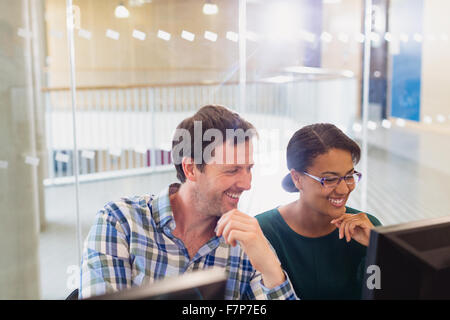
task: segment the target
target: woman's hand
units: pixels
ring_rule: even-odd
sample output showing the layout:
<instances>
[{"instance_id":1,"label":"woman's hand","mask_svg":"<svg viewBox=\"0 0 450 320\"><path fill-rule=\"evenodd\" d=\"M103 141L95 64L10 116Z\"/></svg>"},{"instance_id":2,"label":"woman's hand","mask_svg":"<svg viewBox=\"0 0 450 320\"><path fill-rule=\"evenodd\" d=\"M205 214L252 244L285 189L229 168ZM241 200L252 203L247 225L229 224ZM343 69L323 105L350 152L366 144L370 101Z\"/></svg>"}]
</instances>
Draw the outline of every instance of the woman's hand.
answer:
<instances>
[{"instance_id":1,"label":"woman's hand","mask_svg":"<svg viewBox=\"0 0 450 320\"><path fill-rule=\"evenodd\" d=\"M370 234L370 230L374 227L368 218L366 214L361 212L357 214L344 214L340 217L331 221L339 230L339 239L343 239L344 235L348 243L352 239L365 246L369 245Z\"/></svg>"},{"instance_id":2,"label":"woman's hand","mask_svg":"<svg viewBox=\"0 0 450 320\"><path fill-rule=\"evenodd\" d=\"M277 256L271 249L269 244L262 231L256 218L250 216L236 209L233 209L222 216L217 223L216 236L223 236L227 244L234 246L239 242L242 248L249 258L251 263L255 269L261 272L264 284L269 289L282 284L286 279Z\"/></svg>"}]
</instances>

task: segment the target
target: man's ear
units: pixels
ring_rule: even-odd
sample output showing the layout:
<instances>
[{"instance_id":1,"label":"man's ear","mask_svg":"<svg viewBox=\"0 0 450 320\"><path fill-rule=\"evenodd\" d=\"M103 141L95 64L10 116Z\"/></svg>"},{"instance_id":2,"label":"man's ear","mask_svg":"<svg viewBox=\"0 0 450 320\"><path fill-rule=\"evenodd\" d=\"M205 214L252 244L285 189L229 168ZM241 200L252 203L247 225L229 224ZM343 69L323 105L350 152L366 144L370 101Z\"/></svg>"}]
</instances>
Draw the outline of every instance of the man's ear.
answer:
<instances>
[{"instance_id":1,"label":"man's ear","mask_svg":"<svg viewBox=\"0 0 450 320\"><path fill-rule=\"evenodd\" d=\"M294 169L291 169L290 171L291 177L293 181L295 186L296 186L298 190L302 190L302 178L300 173Z\"/></svg>"},{"instance_id":2,"label":"man's ear","mask_svg":"<svg viewBox=\"0 0 450 320\"><path fill-rule=\"evenodd\" d=\"M186 178L186 180L192 181L196 181L197 178L196 171L198 171L196 167L193 159L189 157L183 157L181 165Z\"/></svg>"}]
</instances>

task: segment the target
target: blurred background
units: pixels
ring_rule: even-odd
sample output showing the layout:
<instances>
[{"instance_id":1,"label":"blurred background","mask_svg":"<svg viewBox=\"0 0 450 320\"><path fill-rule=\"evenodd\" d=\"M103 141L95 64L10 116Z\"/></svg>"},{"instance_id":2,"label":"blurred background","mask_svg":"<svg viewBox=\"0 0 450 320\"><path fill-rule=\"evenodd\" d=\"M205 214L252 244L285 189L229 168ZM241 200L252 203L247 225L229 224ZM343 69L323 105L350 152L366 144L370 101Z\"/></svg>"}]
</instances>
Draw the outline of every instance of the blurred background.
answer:
<instances>
[{"instance_id":1,"label":"blurred background","mask_svg":"<svg viewBox=\"0 0 450 320\"><path fill-rule=\"evenodd\" d=\"M261 135L254 153L257 159L251 189L242 198L239 209L254 215L295 199L299 195L285 193L281 188L281 179L286 173L285 149L291 134L304 125L317 122L332 122L360 144L364 155L357 167L364 177L347 204L375 215L386 225L450 215L450 93L446 79L450 72L450 21L448 17L450 2L446 0L62 0L0 0L0 249L0 299L63 299L78 286L79 266L83 242L98 210L107 202L124 196L156 194L176 179L170 152L172 133L179 122L206 104L222 104L238 112L255 125Z\"/></svg>"}]
</instances>

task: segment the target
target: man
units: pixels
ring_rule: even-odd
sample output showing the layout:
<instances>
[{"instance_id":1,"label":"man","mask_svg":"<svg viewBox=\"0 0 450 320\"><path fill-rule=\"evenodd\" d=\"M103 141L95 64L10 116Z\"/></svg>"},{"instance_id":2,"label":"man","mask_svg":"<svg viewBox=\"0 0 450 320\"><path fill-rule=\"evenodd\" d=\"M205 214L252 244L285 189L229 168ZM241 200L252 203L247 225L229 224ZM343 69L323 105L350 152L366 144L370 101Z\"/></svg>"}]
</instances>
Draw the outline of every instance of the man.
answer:
<instances>
[{"instance_id":1,"label":"man","mask_svg":"<svg viewBox=\"0 0 450 320\"><path fill-rule=\"evenodd\" d=\"M226 270L228 276L225 299L297 299L286 273L281 268L279 260L263 234L256 219L237 210L240 194L251 187L253 160L252 139L255 134L254 127L235 113L221 106L204 106L193 116L182 121L177 128L172 144L172 155L180 184L172 184L158 195L129 198L107 204L97 215L97 220L90 232L86 241L82 260L80 298L87 297L152 282L156 280L214 266Z\"/></svg>"}]
</instances>

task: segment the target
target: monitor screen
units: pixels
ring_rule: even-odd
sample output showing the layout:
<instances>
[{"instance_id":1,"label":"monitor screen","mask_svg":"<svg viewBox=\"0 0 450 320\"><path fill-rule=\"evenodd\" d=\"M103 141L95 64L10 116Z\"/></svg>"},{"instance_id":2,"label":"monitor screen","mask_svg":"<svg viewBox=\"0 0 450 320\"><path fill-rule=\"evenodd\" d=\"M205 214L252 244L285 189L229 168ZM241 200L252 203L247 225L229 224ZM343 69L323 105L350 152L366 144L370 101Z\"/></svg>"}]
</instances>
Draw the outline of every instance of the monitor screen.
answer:
<instances>
[{"instance_id":1,"label":"monitor screen","mask_svg":"<svg viewBox=\"0 0 450 320\"><path fill-rule=\"evenodd\" d=\"M178 276L166 278L146 285L122 290L114 293L110 293L91 297L85 300L224 300L227 277L225 271L221 269L215 269L211 269L194 271Z\"/></svg>"},{"instance_id":2,"label":"monitor screen","mask_svg":"<svg viewBox=\"0 0 450 320\"><path fill-rule=\"evenodd\" d=\"M450 216L436 219L432 219L396 225L375 228L371 231L370 242L367 252L365 271L365 277L363 282L362 299L450 299Z\"/></svg>"}]
</instances>

